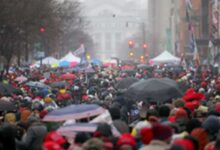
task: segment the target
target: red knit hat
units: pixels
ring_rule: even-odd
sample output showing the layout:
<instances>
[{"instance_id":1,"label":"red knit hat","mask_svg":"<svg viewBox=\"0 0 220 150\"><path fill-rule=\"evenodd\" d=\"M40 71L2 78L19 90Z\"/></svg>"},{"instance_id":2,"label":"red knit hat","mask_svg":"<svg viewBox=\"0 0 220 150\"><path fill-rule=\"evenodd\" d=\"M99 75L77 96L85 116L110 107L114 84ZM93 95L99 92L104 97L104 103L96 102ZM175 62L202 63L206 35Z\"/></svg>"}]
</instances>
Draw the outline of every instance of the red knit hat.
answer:
<instances>
[{"instance_id":1,"label":"red knit hat","mask_svg":"<svg viewBox=\"0 0 220 150\"><path fill-rule=\"evenodd\" d=\"M132 146L134 148L136 148L136 142L134 138L131 134L127 133L123 134L122 134L117 143L118 146L121 146L126 144Z\"/></svg>"},{"instance_id":2,"label":"red knit hat","mask_svg":"<svg viewBox=\"0 0 220 150\"><path fill-rule=\"evenodd\" d=\"M153 140L153 133L151 128L142 128L140 132L141 138L142 143L144 144L148 144L152 141L150 140Z\"/></svg>"},{"instance_id":3,"label":"red knit hat","mask_svg":"<svg viewBox=\"0 0 220 150\"><path fill-rule=\"evenodd\" d=\"M201 81L201 86L204 88L206 88L208 84L207 82L203 81L202 83Z\"/></svg>"},{"instance_id":4,"label":"red knit hat","mask_svg":"<svg viewBox=\"0 0 220 150\"><path fill-rule=\"evenodd\" d=\"M51 141L47 141L49 142L45 142L43 145L43 148L46 150L64 150L60 145L55 142Z\"/></svg>"},{"instance_id":5,"label":"red knit hat","mask_svg":"<svg viewBox=\"0 0 220 150\"><path fill-rule=\"evenodd\" d=\"M206 129L200 128L195 128L191 133L191 135L197 139L199 143L199 150L203 150L206 145L207 145L209 141L208 137L208 133L204 130Z\"/></svg>"},{"instance_id":6,"label":"red knit hat","mask_svg":"<svg viewBox=\"0 0 220 150\"><path fill-rule=\"evenodd\" d=\"M49 142L50 141L54 142L60 145L64 144L66 141L62 136L55 131L51 131L53 132L50 132L46 135L45 142Z\"/></svg>"},{"instance_id":7,"label":"red knit hat","mask_svg":"<svg viewBox=\"0 0 220 150\"><path fill-rule=\"evenodd\" d=\"M189 108L191 111L194 111L195 107L193 103L191 102L186 102L185 105L185 107Z\"/></svg>"},{"instance_id":8,"label":"red knit hat","mask_svg":"<svg viewBox=\"0 0 220 150\"><path fill-rule=\"evenodd\" d=\"M195 150L194 144L189 140L187 139L178 139L176 140L175 140L173 144L182 146L185 150Z\"/></svg>"},{"instance_id":9,"label":"red knit hat","mask_svg":"<svg viewBox=\"0 0 220 150\"><path fill-rule=\"evenodd\" d=\"M159 124L155 124L152 128L153 134L154 139L161 140L165 140L169 139L172 135L172 128L169 126L168 126L158 123Z\"/></svg>"},{"instance_id":10,"label":"red knit hat","mask_svg":"<svg viewBox=\"0 0 220 150\"><path fill-rule=\"evenodd\" d=\"M176 121L178 119L187 119L188 121L188 116L186 111L182 108L180 108L176 110L175 117Z\"/></svg>"}]
</instances>

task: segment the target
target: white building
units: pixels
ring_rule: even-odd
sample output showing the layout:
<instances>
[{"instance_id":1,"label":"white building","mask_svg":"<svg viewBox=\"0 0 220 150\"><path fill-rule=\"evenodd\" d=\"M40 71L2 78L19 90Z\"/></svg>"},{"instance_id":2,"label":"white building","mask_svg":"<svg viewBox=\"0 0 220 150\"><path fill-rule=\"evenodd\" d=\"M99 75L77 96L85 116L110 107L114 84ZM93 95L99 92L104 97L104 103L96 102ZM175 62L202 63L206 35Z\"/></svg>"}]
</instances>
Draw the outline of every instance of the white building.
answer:
<instances>
[{"instance_id":1,"label":"white building","mask_svg":"<svg viewBox=\"0 0 220 150\"><path fill-rule=\"evenodd\" d=\"M86 26L86 30L93 40L95 44L95 56L100 59L106 59L112 57L123 57L127 56L128 46L127 50L121 49L123 42L131 37L135 33L139 30L143 24L143 19L146 14L146 10L144 13L144 8L142 4L147 0L145 0L141 3L130 0L125 0L121 1L117 0L81 0L83 13L82 13L85 19L88 23ZM143 8L141 9L140 4Z\"/></svg>"}]
</instances>

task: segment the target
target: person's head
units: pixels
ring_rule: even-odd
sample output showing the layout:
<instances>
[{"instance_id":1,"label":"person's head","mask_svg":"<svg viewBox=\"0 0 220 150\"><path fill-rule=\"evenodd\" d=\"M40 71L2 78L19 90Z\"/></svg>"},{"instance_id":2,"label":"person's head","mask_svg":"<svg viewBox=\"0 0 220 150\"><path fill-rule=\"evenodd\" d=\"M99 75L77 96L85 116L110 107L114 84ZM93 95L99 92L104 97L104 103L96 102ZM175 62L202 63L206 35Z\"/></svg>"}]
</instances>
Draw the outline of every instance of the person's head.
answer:
<instances>
[{"instance_id":1,"label":"person's head","mask_svg":"<svg viewBox=\"0 0 220 150\"><path fill-rule=\"evenodd\" d=\"M96 131L97 132L101 134L101 136L106 137L111 137L113 135L112 132L111 126L106 123L99 123L97 128Z\"/></svg>"},{"instance_id":2,"label":"person's head","mask_svg":"<svg viewBox=\"0 0 220 150\"><path fill-rule=\"evenodd\" d=\"M188 133L192 133L191 132L193 129L201 127L202 123L197 119L193 119L191 120L188 122L187 122L186 126L186 130Z\"/></svg>"},{"instance_id":3,"label":"person's head","mask_svg":"<svg viewBox=\"0 0 220 150\"><path fill-rule=\"evenodd\" d=\"M27 123L29 126L33 124L34 123L39 122L39 118L38 118L34 116L30 116L27 121Z\"/></svg>"},{"instance_id":4,"label":"person's head","mask_svg":"<svg viewBox=\"0 0 220 150\"><path fill-rule=\"evenodd\" d=\"M210 116L203 122L202 126L208 133L209 134L209 138L213 139L212 140L216 138L217 135L220 128L220 121L218 117L214 116Z\"/></svg>"},{"instance_id":5,"label":"person's head","mask_svg":"<svg viewBox=\"0 0 220 150\"><path fill-rule=\"evenodd\" d=\"M159 109L159 116L162 117L168 117L170 113L170 108L166 105L162 105Z\"/></svg>"},{"instance_id":6,"label":"person's head","mask_svg":"<svg viewBox=\"0 0 220 150\"><path fill-rule=\"evenodd\" d=\"M208 133L204 130L206 129L200 128L196 128L192 130L191 135L193 137L197 139L199 146L199 150L203 150L206 145L207 145L209 141L208 137Z\"/></svg>"},{"instance_id":7,"label":"person's head","mask_svg":"<svg viewBox=\"0 0 220 150\"><path fill-rule=\"evenodd\" d=\"M149 109L148 111L147 109L147 114L146 118L148 121L151 116L158 117L159 117L158 111L155 109Z\"/></svg>"},{"instance_id":8,"label":"person's head","mask_svg":"<svg viewBox=\"0 0 220 150\"><path fill-rule=\"evenodd\" d=\"M80 132L76 134L75 141L74 142L78 144L82 144L87 141L87 140L91 138L91 137L88 133L82 132Z\"/></svg>"},{"instance_id":9,"label":"person's head","mask_svg":"<svg viewBox=\"0 0 220 150\"><path fill-rule=\"evenodd\" d=\"M106 150L104 148L104 144L101 140L96 138L91 138L93 139L90 139L84 143L82 147L83 149L84 150Z\"/></svg>"},{"instance_id":10,"label":"person's head","mask_svg":"<svg viewBox=\"0 0 220 150\"><path fill-rule=\"evenodd\" d=\"M132 134L126 133L124 134L122 134L120 138L119 138L117 142L117 146L118 146L120 150L136 150L136 142L133 136L130 135Z\"/></svg>"},{"instance_id":11,"label":"person's head","mask_svg":"<svg viewBox=\"0 0 220 150\"><path fill-rule=\"evenodd\" d=\"M121 115L120 113L120 109L117 107L111 107L109 110L110 114L112 118L112 120L115 120L120 119Z\"/></svg>"},{"instance_id":12,"label":"person's head","mask_svg":"<svg viewBox=\"0 0 220 150\"><path fill-rule=\"evenodd\" d=\"M156 141L157 140L163 141L169 143L171 139L173 133L172 132L172 128L169 126L158 123L156 124L154 124L152 128L153 133L153 137Z\"/></svg>"}]
</instances>

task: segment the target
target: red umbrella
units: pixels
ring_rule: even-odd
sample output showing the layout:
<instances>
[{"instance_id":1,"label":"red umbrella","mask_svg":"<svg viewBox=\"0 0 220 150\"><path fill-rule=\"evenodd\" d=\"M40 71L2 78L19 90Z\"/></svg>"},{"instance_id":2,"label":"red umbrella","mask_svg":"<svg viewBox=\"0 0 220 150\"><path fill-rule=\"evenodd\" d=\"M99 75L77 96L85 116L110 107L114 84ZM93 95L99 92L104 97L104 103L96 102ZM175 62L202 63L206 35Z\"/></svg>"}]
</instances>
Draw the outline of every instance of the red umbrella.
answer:
<instances>
[{"instance_id":1,"label":"red umbrella","mask_svg":"<svg viewBox=\"0 0 220 150\"><path fill-rule=\"evenodd\" d=\"M72 80L76 78L76 75L75 75L71 73L67 73L62 75L61 74L61 79L64 80Z\"/></svg>"}]
</instances>

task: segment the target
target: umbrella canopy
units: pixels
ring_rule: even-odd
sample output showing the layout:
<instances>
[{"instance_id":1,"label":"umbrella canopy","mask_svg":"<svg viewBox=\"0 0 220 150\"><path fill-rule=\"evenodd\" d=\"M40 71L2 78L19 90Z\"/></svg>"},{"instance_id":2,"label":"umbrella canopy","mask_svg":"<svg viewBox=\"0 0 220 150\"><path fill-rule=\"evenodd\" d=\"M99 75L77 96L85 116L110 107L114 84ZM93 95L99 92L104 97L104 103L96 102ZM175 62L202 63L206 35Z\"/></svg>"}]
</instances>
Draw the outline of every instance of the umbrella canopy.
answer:
<instances>
[{"instance_id":1,"label":"umbrella canopy","mask_svg":"<svg viewBox=\"0 0 220 150\"><path fill-rule=\"evenodd\" d=\"M129 88L129 86L138 81L139 81L139 80L133 77L129 77L124 79L121 80L121 82L120 80L116 86L117 89L125 89Z\"/></svg>"},{"instance_id":2,"label":"umbrella canopy","mask_svg":"<svg viewBox=\"0 0 220 150\"><path fill-rule=\"evenodd\" d=\"M59 88L64 87L68 84L64 81L59 81L61 82L54 82L49 85L53 88Z\"/></svg>"},{"instance_id":3,"label":"umbrella canopy","mask_svg":"<svg viewBox=\"0 0 220 150\"><path fill-rule=\"evenodd\" d=\"M10 101L0 100L0 111L15 111L16 109L15 105L11 102Z\"/></svg>"},{"instance_id":4,"label":"umbrella canopy","mask_svg":"<svg viewBox=\"0 0 220 150\"><path fill-rule=\"evenodd\" d=\"M59 77L63 80L72 80L76 78L76 75L75 75L71 73L67 73L60 76L62 77Z\"/></svg>"},{"instance_id":5,"label":"umbrella canopy","mask_svg":"<svg viewBox=\"0 0 220 150\"><path fill-rule=\"evenodd\" d=\"M20 83L24 82L28 80L25 76L20 76L16 78L15 81L20 82Z\"/></svg>"},{"instance_id":6,"label":"umbrella canopy","mask_svg":"<svg viewBox=\"0 0 220 150\"><path fill-rule=\"evenodd\" d=\"M145 64L138 64L137 67L138 69L142 69L151 70L153 69L153 67Z\"/></svg>"},{"instance_id":7,"label":"umbrella canopy","mask_svg":"<svg viewBox=\"0 0 220 150\"><path fill-rule=\"evenodd\" d=\"M70 137L74 137L74 135L78 132L85 132L94 133L96 130L98 126L98 124L96 123L71 123L73 124L68 124L60 127L57 131L59 133L64 136ZM114 136L119 137L120 135L119 131L117 131L117 130L113 125L112 127L112 131L113 135L116 135Z\"/></svg>"},{"instance_id":8,"label":"umbrella canopy","mask_svg":"<svg viewBox=\"0 0 220 150\"><path fill-rule=\"evenodd\" d=\"M102 61L101 61L98 59L92 59L90 63L94 64L95 65L102 65Z\"/></svg>"},{"instance_id":9,"label":"umbrella canopy","mask_svg":"<svg viewBox=\"0 0 220 150\"><path fill-rule=\"evenodd\" d=\"M73 119L81 119L90 117L98 115L106 111L105 110L105 109L97 105L93 104L81 104L77 105L72 105L59 109L55 110L51 112L47 115L45 116L43 120L46 121L55 121L53 122L59 121L63 121Z\"/></svg>"},{"instance_id":10,"label":"umbrella canopy","mask_svg":"<svg viewBox=\"0 0 220 150\"><path fill-rule=\"evenodd\" d=\"M59 64L60 67L69 67L70 66L70 62L66 61L60 61Z\"/></svg>"},{"instance_id":11,"label":"umbrella canopy","mask_svg":"<svg viewBox=\"0 0 220 150\"><path fill-rule=\"evenodd\" d=\"M151 78L153 79L143 80L137 82L130 86L128 90L127 90L125 94L128 99L133 100L141 100L151 102L164 102L173 98L177 98L182 96L182 93L177 84L176 82L170 79L161 79Z\"/></svg>"},{"instance_id":12,"label":"umbrella canopy","mask_svg":"<svg viewBox=\"0 0 220 150\"><path fill-rule=\"evenodd\" d=\"M42 88L50 88L48 86L43 83L39 82L29 81L31 82L27 82L26 85L31 87Z\"/></svg>"},{"instance_id":13,"label":"umbrella canopy","mask_svg":"<svg viewBox=\"0 0 220 150\"><path fill-rule=\"evenodd\" d=\"M8 84L0 83L0 95L5 95L12 94L15 90L15 89L12 85Z\"/></svg>"}]
</instances>

